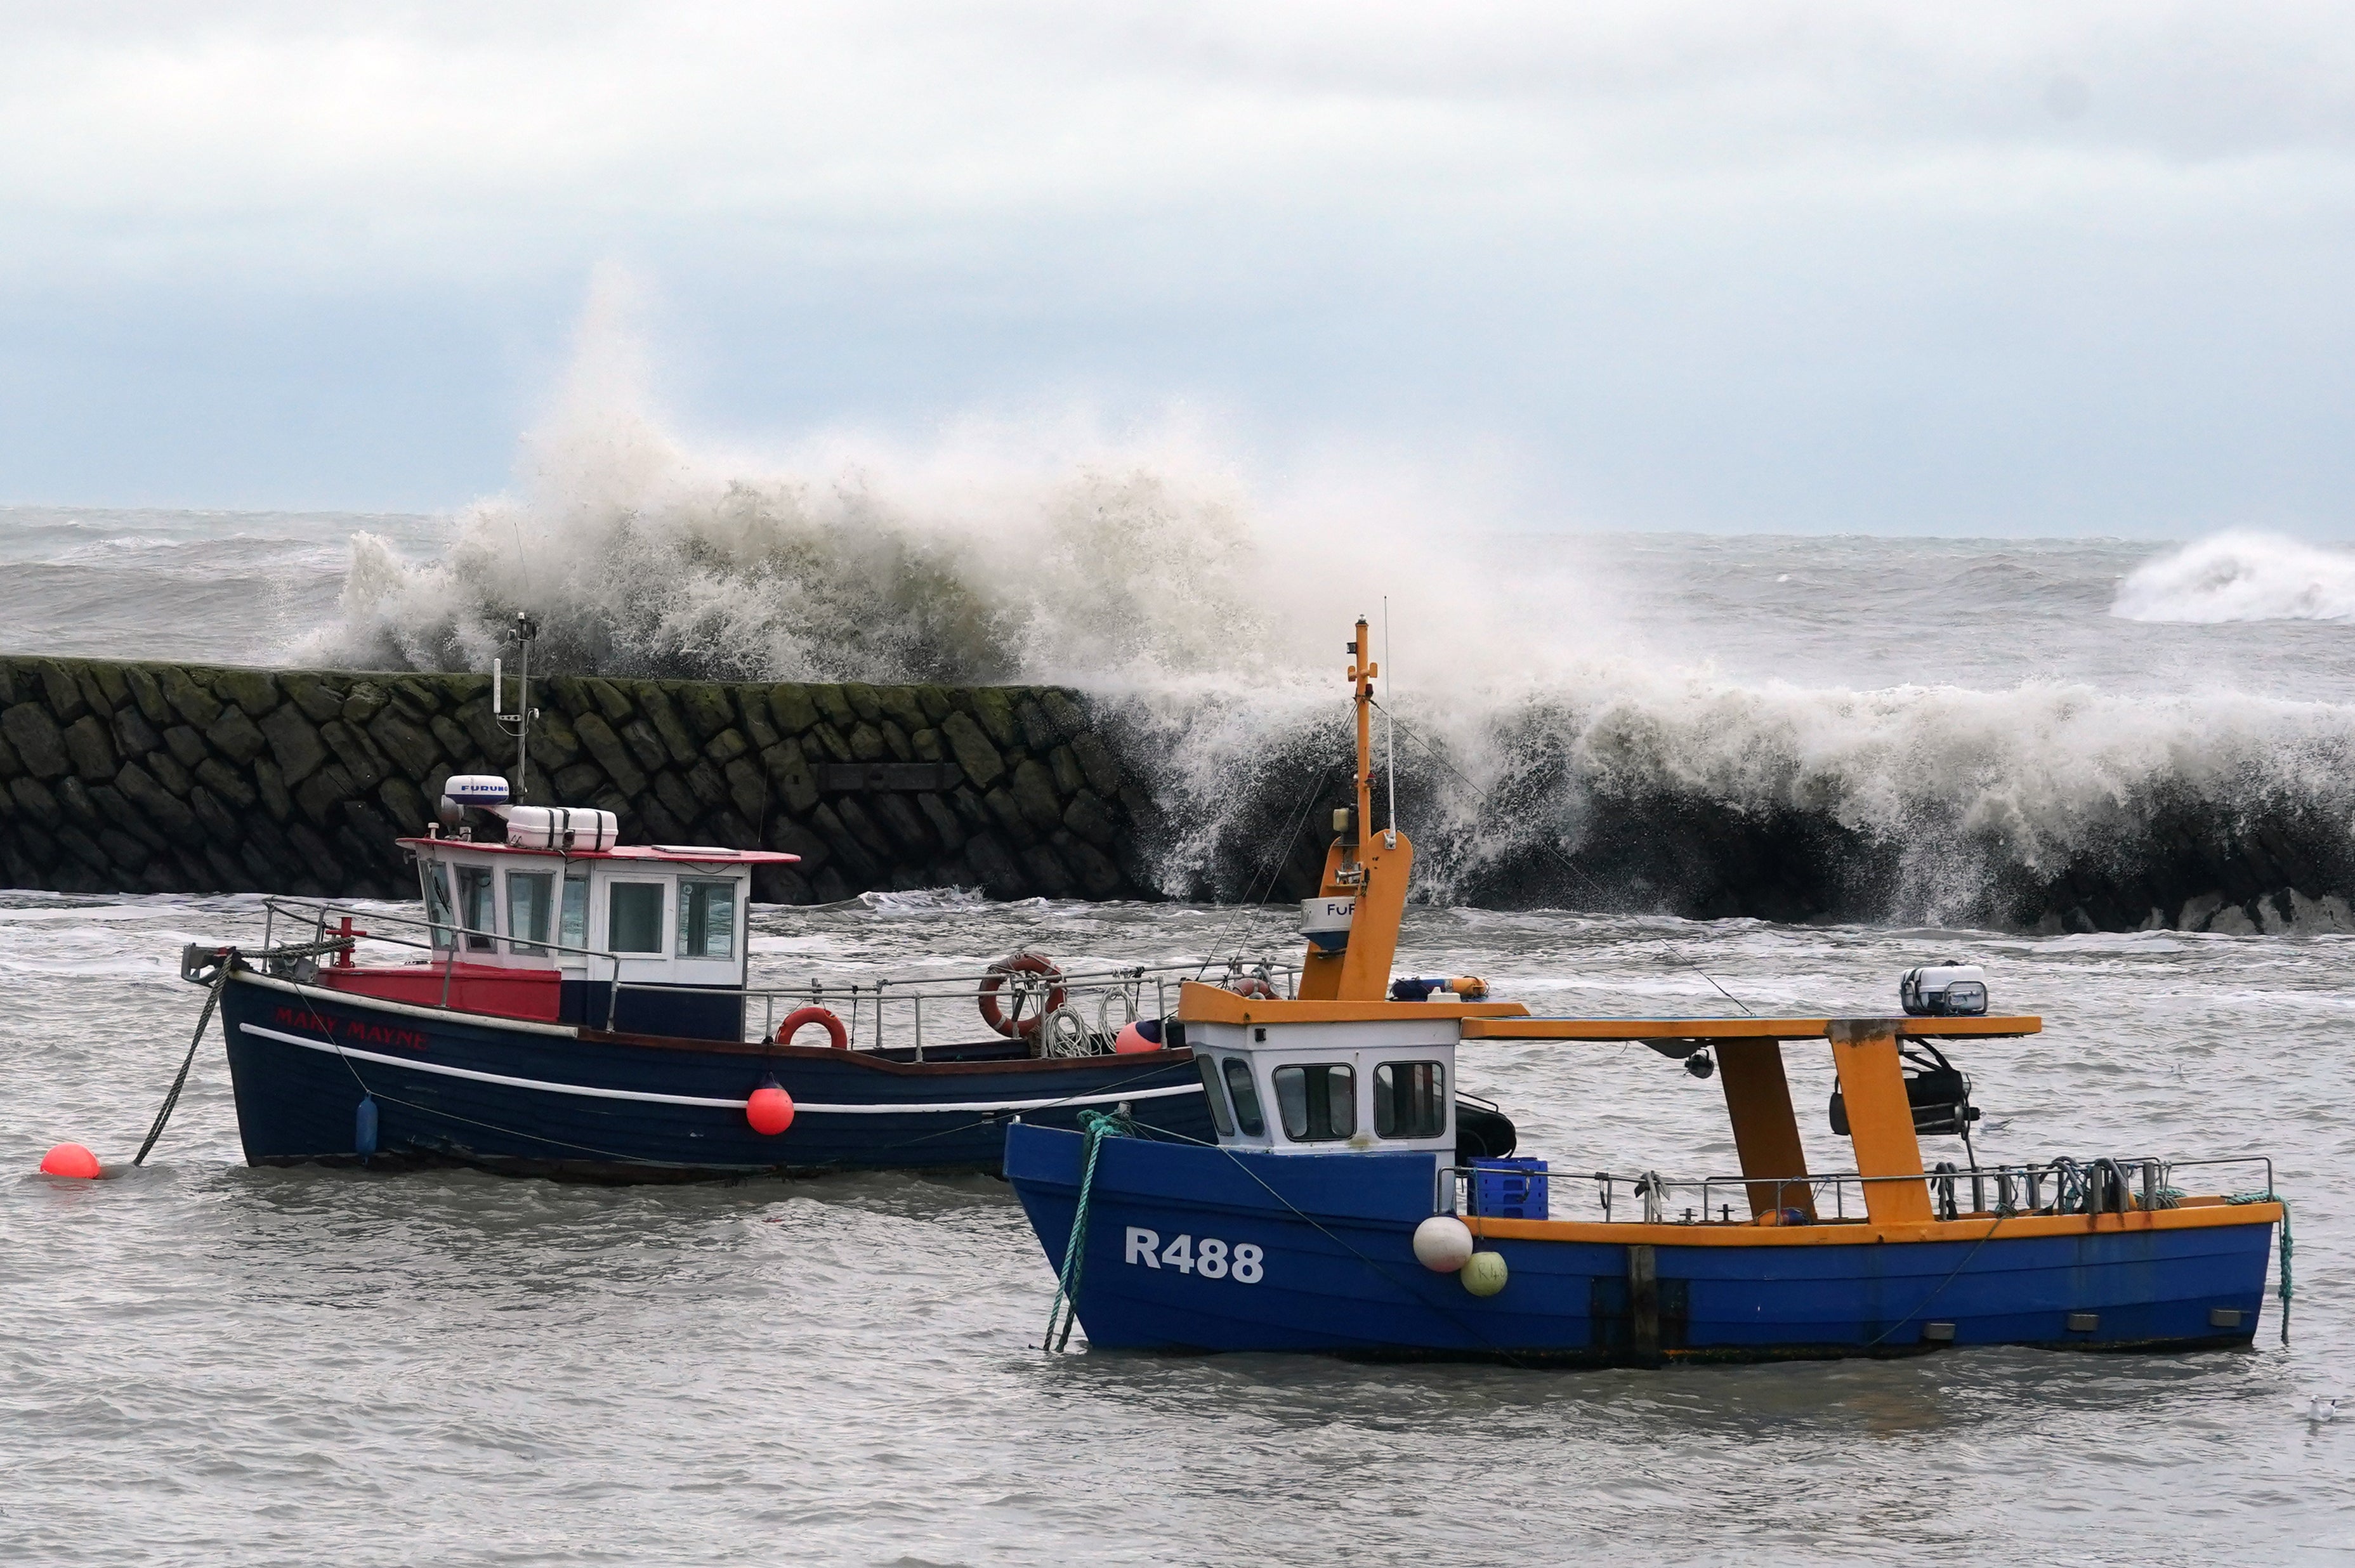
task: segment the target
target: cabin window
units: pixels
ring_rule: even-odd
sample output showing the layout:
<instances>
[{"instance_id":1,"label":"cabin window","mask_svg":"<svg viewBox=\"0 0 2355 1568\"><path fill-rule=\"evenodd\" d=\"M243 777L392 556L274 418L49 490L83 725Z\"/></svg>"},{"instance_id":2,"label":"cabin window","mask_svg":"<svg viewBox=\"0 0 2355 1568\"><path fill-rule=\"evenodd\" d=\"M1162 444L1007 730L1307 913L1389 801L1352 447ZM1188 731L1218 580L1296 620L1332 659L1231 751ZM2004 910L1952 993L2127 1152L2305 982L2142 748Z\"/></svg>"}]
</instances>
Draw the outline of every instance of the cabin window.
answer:
<instances>
[{"instance_id":1,"label":"cabin window","mask_svg":"<svg viewBox=\"0 0 2355 1568\"><path fill-rule=\"evenodd\" d=\"M437 863L423 867L424 899L431 933L432 944L439 949L454 946L454 929L456 923L446 867Z\"/></svg>"},{"instance_id":2,"label":"cabin window","mask_svg":"<svg viewBox=\"0 0 2355 1568\"><path fill-rule=\"evenodd\" d=\"M465 946L474 951L493 951L496 947L495 878L490 867L458 867L458 913L466 934Z\"/></svg>"},{"instance_id":3,"label":"cabin window","mask_svg":"<svg viewBox=\"0 0 2355 1568\"><path fill-rule=\"evenodd\" d=\"M586 867L568 868L564 878L560 915L559 941L563 947L576 952L587 946L586 922L588 901L588 879Z\"/></svg>"},{"instance_id":4,"label":"cabin window","mask_svg":"<svg viewBox=\"0 0 2355 1568\"><path fill-rule=\"evenodd\" d=\"M1223 1073L1231 1095L1234 1118L1243 1135L1255 1137L1265 1135L1265 1125L1255 1088L1247 1061L1240 1058L1226 1058L1223 1061Z\"/></svg>"},{"instance_id":5,"label":"cabin window","mask_svg":"<svg viewBox=\"0 0 2355 1568\"><path fill-rule=\"evenodd\" d=\"M660 882L616 882L609 888L609 951L615 953L659 953L662 949L664 888Z\"/></svg>"},{"instance_id":6,"label":"cabin window","mask_svg":"<svg viewBox=\"0 0 2355 1568\"><path fill-rule=\"evenodd\" d=\"M687 957L725 959L734 956L735 883L733 880L717 880L681 879L678 955Z\"/></svg>"},{"instance_id":7,"label":"cabin window","mask_svg":"<svg viewBox=\"0 0 2355 1568\"><path fill-rule=\"evenodd\" d=\"M1233 1136L1234 1126L1212 1058L1206 1054L1197 1056L1196 1061L1203 1083L1206 1097L1216 1131L1222 1137Z\"/></svg>"},{"instance_id":8,"label":"cabin window","mask_svg":"<svg viewBox=\"0 0 2355 1568\"><path fill-rule=\"evenodd\" d=\"M1273 1072L1273 1086L1286 1136L1295 1143L1348 1139L1356 1131L1354 1070L1345 1062L1280 1066Z\"/></svg>"},{"instance_id":9,"label":"cabin window","mask_svg":"<svg viewBox=\"0 0 2355 1568\"><path fill-rule=\"evenodd\" d=\"M1374 1109L1376 1136L1385 1138L1429 1138L1442 1136L1445 1128L1446 1103L1445 1069L1439 1061L1387 1062L1378 1065L1374 1077Z\"/></svg>"},{"instance_id":10,"label":"cabin window","mask_svg":"<svg viewBox=\"0 0 2355 1568\"><path fill-rule=\"evenodd\" d=\"M509 872L506 880L510 952L520 955L545 955L551 920L554 877L547 872Z\"/></svg>"}]
</instances>

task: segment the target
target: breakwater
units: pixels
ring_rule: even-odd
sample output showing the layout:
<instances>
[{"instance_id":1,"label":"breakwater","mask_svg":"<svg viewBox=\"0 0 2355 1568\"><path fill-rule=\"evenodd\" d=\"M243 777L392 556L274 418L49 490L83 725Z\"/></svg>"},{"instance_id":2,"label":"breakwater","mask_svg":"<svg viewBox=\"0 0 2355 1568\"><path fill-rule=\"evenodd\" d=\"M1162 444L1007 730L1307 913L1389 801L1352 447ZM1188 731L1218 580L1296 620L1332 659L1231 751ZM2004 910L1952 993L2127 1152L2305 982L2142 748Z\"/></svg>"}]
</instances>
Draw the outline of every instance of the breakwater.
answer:
<instances>
[{"instance_id":1,"label":"breakwater","mask_svg":"<svg viewBox=\"0 0 2355 1568\"><path fill-rule=\"evenodd\" d=\"M999 898L1152 896L1135 851L1135 826L1154 809L1076 693L1053 688L685 681L557 677L534 681L525 801L609 808L620 816L624 841L769 848L802 856L799 867L763 869L753 891L763 901L807 904L875 890L975 885ZM73 658L0 657L0 871L8 886L64 891L281 891L313 896L414 897L415 882L396 838L422 832L445 778L455 773L514 773L515 743L494 718L490 678L480 675L302 671Z\"/></svg>"}]
</instances>

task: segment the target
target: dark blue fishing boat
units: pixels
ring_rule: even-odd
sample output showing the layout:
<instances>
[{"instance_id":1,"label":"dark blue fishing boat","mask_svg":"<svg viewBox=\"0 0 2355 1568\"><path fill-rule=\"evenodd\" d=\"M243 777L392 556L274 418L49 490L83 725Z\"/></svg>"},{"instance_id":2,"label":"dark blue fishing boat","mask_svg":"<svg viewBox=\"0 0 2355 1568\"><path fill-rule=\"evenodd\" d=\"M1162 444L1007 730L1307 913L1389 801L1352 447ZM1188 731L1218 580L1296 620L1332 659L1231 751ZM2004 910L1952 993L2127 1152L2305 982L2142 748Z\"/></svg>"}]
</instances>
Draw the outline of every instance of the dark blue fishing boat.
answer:
<instances>
[{"instance_id":1,"label":"dark blue fishing boat","mask_svg":"<svg viewBox=\"0 0 2355 1568\"><path fill-rule=\"evenodd\" d=\"M1018 954L983 974L756 987L748 984L747 928L751 869L793 857L695 846L620 847L606 812L509 805L504 779L460 776L445 787L452 831L404 841L418 863L425 915L416 920L312 905L273 904L263 952L192 946L182 958L185 977L218 988L244 1151L250 1163L463 1163L522 1172L620 1180L861 1168L997 1168L1010 1117L1069 1125L1082 1110L1123 1107L1141 1123L1178 1136L1209 1136L1199 1077L1179 1042L1162 1040L1155 1007L1163 977L1144 968L1064 969L1034 954Z\"/></svg>"},{"instance_id":2,"label":"dark blue fishing boat","mask_svg":"<svg viewBox=\"0 0 2355 1568\"><path fill-rule=\"evenodd\" d=\"M1987 1015L1984 979L1967 969L1915 971L1901 989L1905 1016L1850 1019L1538 1019L1476 984L1390 977L1412 846L1397 831L1359 836L1347 824L1329 853L1296 998L1186 985L1178 1006L1217 1135L1175 1136L1129 1117L1092 1115L1085 1130L1018 1124L1007 1133L1006 1170L1060 1281L1056 1335L1068 1339L1067 1306L1095 1347L1167 1350L1297 1350L1373 1357L1489 1357L1515 1362L1656 1362L1910 1354L1959 1344L2174 1349L2247 1344L2257 1328L2274 1226L2287 1223L2264 1159L2197 1161L2124 1152L1981 1167L1970 1144L1970 1082L1940 1048L2038 1033L2039 1019ZM1641 1041L1721 1083L1741 1171L1685 1180L1646 1172L1553 1172L1542 1159L1467 1159L1458 1147L1457 1055L1465 1041ZM1784 1072L1786 1041L1828 1047L1838 1076L1829 1120L1855 1154L1851 1170L1810 1171ZM1372 669L1357 660L1359 822L1371 806L1367 718ZM2194 1194L2177 1185L2193 1167L2243 1165L2251 1191ZM1970 1163L1924 1167L1923 1136L1957 1136ZM1599 1213L1578 1219L1561 1213L1591 1191ZM1327 905L1348 905L1347 923L1320 918Z\"/></svg>"}]
</instances>

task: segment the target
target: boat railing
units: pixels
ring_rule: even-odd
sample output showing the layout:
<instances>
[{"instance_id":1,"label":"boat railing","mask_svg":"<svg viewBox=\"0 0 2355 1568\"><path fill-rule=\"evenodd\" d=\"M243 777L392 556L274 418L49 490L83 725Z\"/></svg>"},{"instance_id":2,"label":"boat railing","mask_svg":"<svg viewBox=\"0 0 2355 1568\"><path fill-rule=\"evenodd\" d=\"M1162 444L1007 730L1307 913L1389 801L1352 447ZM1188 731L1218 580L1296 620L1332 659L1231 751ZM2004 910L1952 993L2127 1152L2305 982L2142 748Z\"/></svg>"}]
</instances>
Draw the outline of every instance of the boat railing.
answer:
<instances>
[{"instance_id":1,"label":"boat railing","mask_svg":"<svg viewBox=\"0 0 2355 1568\"><path fill-rule=\"evenodd\" d=\"M1923 1187L1935 1220L2037 1214L2089 1214L2175 1208L2187 1197L2179 1175L2193 1169L2217 1168L2246 1171L2263 1185L2243 1184L2261 1195L2275 1191L2272 1158L2254 1154L2191 1158L2141 1155L2104 1155L1995 1165L1940 1163L1921 1175L1868 1176L1850 1170L1782 1178L1732 1174L1681 1178L1653 1172L1537 1170L1515 1160L1447 1168L1442 1181L1455 1211L1493 1218L1567 1217L1553 1211L1553 1195L1591 1190L1602 1221L1608 1222L1729 1225L1843 1222L1867 1218L1867 1188L1894 1184Z\"/></svg>"},{"instance_id":2,"label":"boat railing","mask_svg":"<svg viewBox=\"0 0 2355 1568\"><path fill-rule=\"evenodd\" d=\"M301 955L277 966L297 979L315 977L320 949L344 944L332 959L346 959L362 941L422 953L442 971L439 1007L454 1012L452 976L465 956L452 936L478 935L487 945L479 951L579 961L587 969L610 1031L627 995L666 998L701 996L743 1001L742 1040L771 1040L789 1016L806 1007L824 1008L842 1023L849 1048L873 1051L905 1049L923 1061L928 1030L934 1044L969 1041L988 1029L984 1004L994 1004L1004 1029L1036 1036L1041 1055L1102 1054L1128 1022L1172 1015L1180 984L1191 980L1261 985L1287 998L1297 996L1299 975L1295 963L1276 959L1136 965L1076 964L1047 971L1001 965L979 970L896 976L836 972L777 985L704 986L623 980L616 955L552 940L529 942L396 912L325 902L267 898L262 957L275 952L283 926L299 931Z\"/></svg>"}]
</instances>

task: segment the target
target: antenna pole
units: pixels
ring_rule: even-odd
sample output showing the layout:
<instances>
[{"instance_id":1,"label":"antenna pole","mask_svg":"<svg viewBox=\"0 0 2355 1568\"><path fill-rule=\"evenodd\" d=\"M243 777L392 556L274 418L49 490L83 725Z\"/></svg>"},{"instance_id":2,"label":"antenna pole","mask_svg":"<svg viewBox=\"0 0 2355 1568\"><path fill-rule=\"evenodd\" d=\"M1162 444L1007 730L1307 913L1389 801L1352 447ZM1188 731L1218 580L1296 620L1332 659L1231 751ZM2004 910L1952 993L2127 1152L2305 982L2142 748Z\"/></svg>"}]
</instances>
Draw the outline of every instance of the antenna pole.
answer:
<instances>
[{"instance_id":1,"label":"antenna pole","mask_svg":"<svg viewBox=\"0 0 2355 1568\"><path fill-rule=\"evenodd\" d=\"M1386 764L1389 812L1388 847L1395 848L1397 832L1395 756L1395 715L1391 704L1385 703L1387 760ZM1382 597L1384 638L1383 667L1391 665L1390 625L1387 594Z\"/></svg>"},{"instance_id":2,"label":"antenna pole","mask_svg":"<svg viewBox=\"0 0 2355 1568\"><path fill-rule=\"evenodd\" d=\"M1361 840L1370 833L1371 787L1370 712L1372 682L1380 668L1370 657L1369 622L1361 615L1355 624L1355 638L1349 648L1355 658L1349 676L1355 687L1356 727L1356 830Z\"/></svg>"},{"instance_id":3,"label":"antenna pole","mask_svg":"<svg viewBox=\"0 0 2355 1568\"><path fill-rule=\"evenodd\" d=\"M527 740L529 724L538 714L529 704L530 652L538 630L536 622L526 613L518 612L515 621L514 636L520 647L517 702L513 712L502 711L503 686L500 660L494 659L493 715L495 721L517 740L517 774L514 783L516 799L522 800L527 789Z\"/></svg>"}]
</instances>

